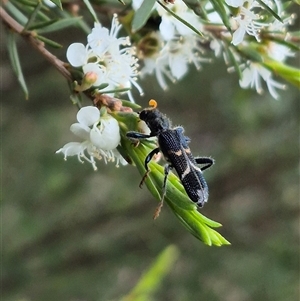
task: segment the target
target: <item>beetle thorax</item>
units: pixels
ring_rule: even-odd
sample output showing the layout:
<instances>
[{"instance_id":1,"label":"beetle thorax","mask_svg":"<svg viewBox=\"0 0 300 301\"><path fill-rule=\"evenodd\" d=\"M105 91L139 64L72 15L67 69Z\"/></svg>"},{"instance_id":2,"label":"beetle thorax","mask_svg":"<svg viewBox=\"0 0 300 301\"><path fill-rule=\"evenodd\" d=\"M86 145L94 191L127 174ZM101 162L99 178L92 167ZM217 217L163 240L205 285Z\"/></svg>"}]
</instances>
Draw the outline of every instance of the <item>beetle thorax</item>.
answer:
<instances>
[{"instance_id":1,"label":"beetle thorax","mask_svg":"<svg viewBox=\"0 0 300 301\"><path fill-rule=\"evenodd\" d=\"M157 110L155 109L146 109L141 112L139 116L141 120L145 121L152 133L154 133L158 134L163 131L169 129L171 125L169 119L163 114Z\"/></svg>"}]
</instances>

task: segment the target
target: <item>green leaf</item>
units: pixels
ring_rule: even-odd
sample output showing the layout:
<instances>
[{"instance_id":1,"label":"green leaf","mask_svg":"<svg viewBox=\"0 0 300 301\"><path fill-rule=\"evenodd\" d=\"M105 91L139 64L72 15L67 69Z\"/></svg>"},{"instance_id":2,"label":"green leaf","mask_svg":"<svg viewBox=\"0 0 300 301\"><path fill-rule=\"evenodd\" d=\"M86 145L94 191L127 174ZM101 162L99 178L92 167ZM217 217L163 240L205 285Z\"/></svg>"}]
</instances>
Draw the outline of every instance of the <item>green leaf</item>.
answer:
<instances>
[{"instance_id":1,"label":"green leaf","mask_svg":"<svg viewBox=\"0 0 300 301\"><path fill-rule=\"evenodd\" d=\"M117 89L105 90L103 91L104 88L98 88L97 86L97 90L100 90L98 91L102 90L101 92L102 94L117 93L122 93L130 90L132 88L121 88ZM106 87L110 85L107 82Z\"/></svg>"},{"instance_id":2,"label":"green leaf","mask_svg":"<svg viewBox=\"0 0 300 301\"><path fill-rule=\"evenodd\" d=\"M62 19L72 19L72 18L76 19L78 23L76 25L84 31L87 35L91 32L91 28L85 21L82 17L74 17L67 11L61 11L60 14Z\"/></svg>"},{"instance_id":3,"label":"green leaf","mask_svg":"<svg viewBox=\"0 0 300 301\"><path fill-rule=\"evenodd\" d=\"M179 256L179 251L177 247L170 245L161 252L158 256L155 261L148 270L141 278L137 284L132 290L129 294L121 299L123 301L139 301L152 300L153 295L159 288L162 284L163 279L169 272L173 267L175 262Z\"/></svg>"},{"instance_id":4,"label":"green leaf","mask_svg":"<svg viewBox=\"0 0 300 301\"><path fill-rule=\"evenodd\" d=\"M33 11L30 15L28 20L25 26L24 27L24 31L28 30L28 29L34 21L36 17L40 11L43 5L42 2L38 2Z\"/></svg>"},{"instance_id":5,"label":"green leaf","mask_svg":"<svg viewBox=\"0 0 300 301\"><path fill-rule=\"evenodd\" d=\"M300 89L300 69L289 66L281 62L275 61L271 59L266 59L263 63L263 65L269 69L275 74L276 74L295 86L299 89Z\"/></svg>"},{"instance_id":6,"label":"green leaf","mask_svg":"<svg viewBox=\"0 0 300 301\"><path fill-rule=\"evenodd\" d=\"M261 0L257 0L257 2L271 14L279 21L282 23L283 23L282 19L280 18L278 14L274 11L266 4Z\"/></svg>"},{"instance_id":7,"label":"green leaf","mask_svg":"<svg viewBox=\"0 0 300 301\"><path fill-rule=\"evenodd\" d=\"M225 47L223 48L225 52L228 57L228 58L233 66L233 67L237 74L240 80L242 77L242 73L240 68L239 63L236 59L236 57L232 51L232 47L230 45L229 47ZM234 48L233 49L234 51Z\"/></svg>"},{"instance_id":8,"label":"green leaf","mask_svg":"<svg viewBox=\"0 0 300 301\"><path fill-rule=\"evenodd\" d=\"M173 184L169 186L169 182L167 182L166 189L166 193L172 195L175 193L176 206L184 210L193 210L197 208L195 204L193 203L188 199L188 203L187 200L187 196L183 187L181 183L176 175L172 173L169 173L168 180ZM162 183L163 183L165 175L163 166L160 165L153 162L150 162L148 165L151 171L149 178L153 177L154 181L157 186L161 185L160 188L162 188L161 182Z\"/></svg>"},{"instance_id":9,"label":"green leaf","mask_svg":"<svg viewBox=\"0 0 300 301\"><path fill-rule=\"evenodd\" d=\"M156 1L157 0L144 0L143 2L136 12L135 12L132 23L132 31L135 32L142 28L143 26L147 21L151 13L153 7Z\"/></svg>"},{"instance_id":10,"label":"green leaf","mask_svg":"<svg viewBox=\"0 0 300 301\"><path fill-rule=\"evenodd\" d=\"M181 220L186 227L191 229L191 233L197 238L202 241L206 244L210 246L215 245L215 246L230 245L230 242L226 240L223 236L216 231L217 230L212 229L210 225L206 223L206 217L196 210L196 209L191 212L180 212L177 208L174 212Z\"/></svg>"},{"instance_id":11,"label":"green leaf","mask_svg":"<svg viewBox=\"0 0 300 301\"><path fill-rule=\"evenodd\" d=\"M214 230L210 227L219 227L222 225L209 219L204 216L197 210L197 206L192 202L186 194L183 187L181 183L178 179L174 174L170 175L167 181L165 201L169 206L172 210L175 215L188 230L194 236L209 246L214 245L218 246L223 245L230 244L229 242ZM164 173L163 167L156 163L152 162L149 164L151 171L149 177L155 179L155 184L159 189L161 191L163 183ZM180 185L180 189L176 188ZM154 165L157 169L155 170Z\"/></svg>"},{"instance_id":12,"label":"green leaf","mask_svg":"<svg viewBox=\"0 0 300 301\"><path fill-rule=\"evenodd\" d=\"M82 17L73 17L75 18L70 18L59 20L55 20L50 23L46 24L44 22L44 27L41 23L40 29L37 31L40 33L47 33L57 31L68 27L77 25L81 21Z\"/></svg>"},{"instance_id":13,"label":"green leaf","mask_svg":"<svg viewBox=\"0 0 300 301\"><path fill-rule=\"evenodd\" d=\"M259 43L254 42L244 47L241 46L239 49L243 55L245 57L249 60L256 62L260 62L259 63L263 62L263 58L262 55L259 50Z\"/></svg>"},{"instance_id":14,"label":"green leaf","mask_svg":"<svg viewBox=\"0 0 300 301\"><path fill-rule=\"evenodd\" d=\"M58 21L55 19L51 19L51 20L40 22L34 24L29 26L27 29L29 31L40 29L48 26Z\"/></svg>"},{"instance_id":15,"label":"green leaf","mask_svg":"<svg viewBox=\"0 0 300 301\"><path fill-rule=\"evenodd\" d=\"M288 40L284 40L280 37L277 37L271 34L270 35L268 34L263 33L262 36L262 38L266 37L268 39L277 43L285 46L289 48L294 51L300 51L300 46L297 45L289 41L293 41L294 37L296 40L300 38L299 33L297 37L297 33L289 31L288 36Z\"/></svg>"},{"instance_id":16,"label":"green leaf","mask_svg":"<svg viewBox=\"0 0 300 301\"><path fill-rule=\"evenodd\" d=\"M72 103L73 104L77 106L79 110L81 107L81 101L82 101L79 93L74 93L70 95L70 99ZM72 90L71 92L73 92Z\"/></svg>"},{"instance_id":17,"label":"green leaf","mask_svg":"<svg viewBox=\"0 0 300 301\"><path fill-rule=\"evenodd\" d=\"M7 43L8 51L10 59L13 69L17 76L17 78L25 95L25 99L28 99L28 91L26 83L23 74L20 62L16 44L16 36L13 31L8 31L8 39Z\"/></svg>"},{"instance_id":18,"label":"green leaf","mask_svg":"<svg viewBox=\"0 0 300 301\"><path fill-rule=\"evenodd\" d=\"M204 11L202 8L202 6L200 2L200 0L183 0L183 1L188 7L194 11L194 13L200 16L202 16Z\"/></svg>"},{"instance_id":19,"label":"green leaf","mask_svg":"<svg viewBox=\"0 0 300 301\"><path fill-rule=\"evenodd\" d=\"M230 33L231 31L231 26L229 20L228 15L225 8L225 1L223 0L212 0L210 1L214 9L220 16L223 22L223 23L229 31Z\"/></svg>"},{"instance_id":20,"label":"green leaf","mask_svg":"<svg viewBox=\"0 0 300 301\"><path fill-rule=\"evenodd\" d=\"M28 20L27 16L26 16L15 6L9 1L7 3L6 1L5 9L13 16L16 21L22 25L25 25Z\"/></svg>"},{"instance_id":21,"label":"green leaf","mask_svg":"<svg viewBox=\"0 0 300 301\"><path fill-rule=\"evenodd\" d=\"M141 161L141 158L145 158L149 152L149 150L144 144L140 143L139 147L135 147L133 148L133 152L130 152L129 154L136 166L142 176L144 176L145 172L144 163L142 159ZM151 176L146 178L145 183L148 189L156 199L160 200L161 196L157 186L153 180ZM127 139L128 141L128 138L124 138ZM131 144L130 147L132 148Z\"/></svg>"},{"instance_id":22,"label":"green leaf","mask_svg":"<svg viewBox=\"0 0 300 301\"><path fill-rule=\"evenodd\" d=\"M38 21L48 21L51 19L41 10L44 8L42 2L43 1L21 1L23 0L17 1L12 0L10 1L14 1L14 3L19 9L33 20L38 19L40 20ZM32 24L31 20L30 23L27 27L31 26L31 22ZM47 9L47 14L49 11L49 9ZM24 25L25 27L26 23L25 23L21 25Z\"/></svg>"},{"instance_id":23,"label":"green leaf","mask_svg":"<svg viewBox=\"0 0 300 301\"><path fill-rule=\"evenodd\" d=\"M61 48L64 47L60 44L54 41L39 35L36 35L36 38L48 45L54 48Z\"/></svg>"},{"instance_id":24,"label":"green leaf","mask_svg":"<svg viewBox=\"0 0 300 301\"><path fill-rule=\"evenodd\" d=\"M95 22L100 23L97 17L96 13L93 8L89 1L90 0L83 0L83 1L85 4L88 10L92 16Z\"/></svg>"},{"instance_id":25,"label":"green leaf","mask_svg":"<svg viewBox=\"0 0 300 301\"><path fill-rule=\"evenodd\" d=\"M35 7L37 3L37 1L31 0L11 0L11 2L15 2L16 1L20 4L22 4L24 6Z\"/></svg>"},{"instance_id":26,"label":"green leaf","mask_svg":"<svg viewBox=\"0 0 300 301\"><path fill-rule=\"evenodd\" d=\"M169 13L175 18L185 25L197 34L203 37L204 35L193 26L183 19L176 14L174 12L161 2L159 1L156 2L160 5Z\"/></svg>"},{"instance_id":27,"label":"green leaf","mask_svg":"<svg viewBox=\"0 0 300 301\"><path fill-rule=\"evenodd\" d=\"M130 101L121 99L122 103L123 106L128 107L134 109L140 109L141 107L141 106L137 104Z\"/></svg>"}]
</instances>

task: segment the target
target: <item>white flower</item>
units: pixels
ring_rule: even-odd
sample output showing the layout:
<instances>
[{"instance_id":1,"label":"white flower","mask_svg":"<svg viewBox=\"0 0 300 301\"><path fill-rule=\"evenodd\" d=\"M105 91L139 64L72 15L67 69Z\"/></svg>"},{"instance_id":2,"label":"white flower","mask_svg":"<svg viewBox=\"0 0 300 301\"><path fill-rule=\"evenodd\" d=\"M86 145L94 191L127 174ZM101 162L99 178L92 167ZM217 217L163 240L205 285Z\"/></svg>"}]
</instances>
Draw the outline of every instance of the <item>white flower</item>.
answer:
<instances>
[{"instance_id":1,"label":"white flower","mask_svg":"<svg viewBox=\"0 0 300 301\"><path fill-rule=\"evenodd\" d=\"M71 124L70 130L77 136L83 140L83 142L69 142L55 153L63 153L65 161L68 156L73 156L77 155L79 161L83 163L82 158L91 163L94 169L97 170L95 159L101 160L103 158L106 163L109 161L117 161L117 165L120 163L125 165L126 160L122 160L121 156L116 149L120 142L120 135L118 121L108 114L100 118L100 112L96 107L88 106L80 109L77 114L78 123ZM85 152L87 153L89 157L86 156Z\"/></svg>"},{"instance_id":2,"label":"white flower","mask_svg":"<svg viewBox=\"0 0 300 301\"><path fill-rule=\"evenodd\" d=\"M66 55L69 62L72 66L76 67L80 67L88 63L89 55L89 51L88 51L86 46L85 46L81 43L73 43L68 47Z\"/></svg>"},{"instance_id":3,"label":"white flower","mask_svg":"<svg viewBox=\"0 0 300 301\"><path fill-rule=\"evenodd\" d=\"M220 40L213 38L210 43L210 48L213 50L216 57L220 57L220 56L222 53L223 48L222 43Z\"/></svg>"},{"instance_id":4,"label":"white flower","mask_svg":"<svg viewBox=\"0 0 300 301\"><path fill-rule=\"evenodd\" d=\"M73 43L68 47L66 55L69 62L72 66L77 67L82 67L83 73L83 81L80 89L77 88L77 90L82 91L87 89L93 86L98 86L104 83L104 73L103 66L95 62L89 62L92 58L97 59L93 52L81 43ZM91 83L85 84L84 81L85 76L91 72L94 74L94 81Z\"/></svg>"},{"instance_id":5,"label":"white flower","mask_svg":"<svg viewBox=\"0 0 300 301\"><path fill-rule=\"evenodd\" d=\"M112 25L110 31L106 28L102 27L102 25L98 23L95 23L93 28L91 34L88 35L88 45L91 49L93 53L95 53L98 57L102 58L107 52L111 54L118 54L119 52L120 46L130 45L129 37L125 38L126 37L116 38L122 26L119 23L115 14L112 20Z\"/></svg>"},{"instance_id":6,"label":"white flower","mask_svg":"<svg viewBox=\"0 0 300 301\"><path fill-rule=\"evenodd\" d=\"M135 56L135 48L130 46L129 37L124 37L118 38L117 36L120 30L121 26L118 21L116 15L113 16L111 29L104 28L101 24L95 23L91 33L87 36L88 42L86 46L80 43L74 43L69 46L67 52L67 59L73 67L82 68L83 74L81 82L75 86L75 90L82 91L89 89L91 87L98 87L103 84L107 84L106 91L101 90L101 94L109 91L108 95L114 97L116 93L120 93L119 89L128 89L127 93L131 101L134 102L130 90L134 85L142 95L143 93L142 89L137 82L138 73L137 68L138 68L137 59Z\"/></svg>"},{"instance_id":7,"label":"white flower","mask_svg":"<svg viewBox=\"0 0 300 301\"><path fill-rule=\"evenodd\" d=\"M273 42L268 42L267 47L267 54L273 59L277 61L282 62L288 57L292 57L295 55L291 50L291 49L284 45Z\"/></svg>"},{"instance_id":8,"label":"white flower","mask_svg":"<svg viewBox=\"0 0 300 301\"><path fill-rule=\"evenodd\" d=\"M116 160L116 167L119 167L120 164L124 166L128 164L128 163L119 152L115 149L113 150L112 150L114 157L115 162Z\"/></svg>"},{"instance_id":9,"label":"white flower","mask_svg":"<svg viewBox=\"0 0 300 301\"><path fill-rule=\"evenodd\" d=\"M272 77L272 72L267 69L256 63L251 62L242 72L242 78L239 82L242 88L246 88L250 87L256 89L257 93L261 94L263 93L263 89L261 83L261 78L265 81L270 94L274 98L278 100L279 96L275 88L281 89L285 89L285 85L279 83L275 81Z\"/></svg>"},{"instance_id":10,"label":"white flower","mask_svg":"<svg viewBox=\"0 0 300 301\"><path fill-rule=\"evenodd\" d=\"M105 94L105 90L122 89L128 89L127 93L131 101L134 102L133 98L131 98L130 90L133 84L142 96L143 94L143 90L136 81L138 73L137 68L137 60L132 54L132 49L127 49L127 51L114 56L110 58L109 57L105 60L106 74L106 80L105 82L109 84L103 92Z\"/></svg>"},{"instance_id":11,"label":"white flower","mask_svg":"<svg viewBox=\"0 0 300 301\"><path fill-rule=\"evenodd\" d=\"M238 27L233 34L232 43L235 46L241 43L243 40L246 32L250 35L254 36L258 42L259 40L259 30L266 25L266 24L255 21L259 19L259 15L255 14L248 9L241 7L240 10L240 14L236 17L232 18L235 20Z\"/></svg>"},{"instance_id":12,"label":"white flower","mask_svg":"<svg viewBox=\"0 0 300 301\"><path fill-rule=\"evenodd\" d=\"M155 72L159 84L163 89L167 89L167 84L164 77L166 77L173 82L182 78L188 71L189 64L193 63L198 71L201 67L200 62L208 62L209 60L205 58L201 57L202 49L199 45L199 38L195 35L191 35L187 36L182 36L178 38L168 41L162 49L157 55L150 58L147 58L144 60L145 66L141 71L142 75L149 73Z\"/></svg>"},{"instance_id":13,"label":"white flower","mask_svg":"<svg viewBox=\"0 0 300 301\"><path fill-rule=\"evenodd\" d=\"M268 26L268 23L263 23L258 21L260 18L259 14L254 13L252 10L258 8L262 9L258 2L254 0L226 0L225 2L230 6L238 8L238 14L232 19L235 24L233 24L233 27L237 27L233 34L232 40L232 44L236 46L242 42L246 33L250 35L255 37L257 41L260 41L259 37L259 33L262 28Z\"/></svg>"},{"instance_id":14,"label":"white flower","mask_svg":"<svg viewBox=\"0 0 300 301\"><path fill-rule=\"evenodd\" d=\"M192 62L199 71L201 58L198 53L203 51L202 50L198 43L199 42L196 36L194 35L192 36L181 37L180 39L169 41L166 46L168 54L169 65L172 75L177 79L182 78L188 70L188 64Z\"/></svg>"}]
</instances>

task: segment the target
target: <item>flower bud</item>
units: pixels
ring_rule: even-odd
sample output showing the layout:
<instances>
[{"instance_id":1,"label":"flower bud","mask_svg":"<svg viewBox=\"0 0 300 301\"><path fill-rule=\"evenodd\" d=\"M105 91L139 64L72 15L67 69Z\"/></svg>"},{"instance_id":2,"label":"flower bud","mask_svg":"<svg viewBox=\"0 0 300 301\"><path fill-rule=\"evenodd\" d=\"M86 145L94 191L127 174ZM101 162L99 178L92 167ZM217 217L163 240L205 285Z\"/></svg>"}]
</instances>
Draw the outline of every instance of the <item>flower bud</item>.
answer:
<instances>
[{"instance_id":1,"label":"flower bud","mask_svg":"<svg viewBox=\"0 0 300 301\"><path fill-rule=\"evenodd\" d=\"M81 85L77 84L75 88L73 88L77 91L83 91L87 90L92 87L94 83L98 80L98 74L96 72L90 71L84 75L83 80Z\"/></svg>"}]
</instances>

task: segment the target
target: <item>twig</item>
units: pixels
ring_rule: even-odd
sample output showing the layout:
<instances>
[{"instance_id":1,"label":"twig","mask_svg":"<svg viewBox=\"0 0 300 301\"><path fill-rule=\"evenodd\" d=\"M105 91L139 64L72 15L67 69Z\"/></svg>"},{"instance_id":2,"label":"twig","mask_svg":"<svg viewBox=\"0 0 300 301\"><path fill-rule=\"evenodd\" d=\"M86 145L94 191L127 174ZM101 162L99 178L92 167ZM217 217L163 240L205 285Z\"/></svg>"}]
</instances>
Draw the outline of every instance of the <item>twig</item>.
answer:
<instances>
[{"instance_id":1,"label":"twig","mask_svg":"<svg viewBox=\"0 0 300 301\"><path fill-rule=\"evenodd\" d=\"M33 33L29 31L24 31L24 27L21 25L15 20L1 7L0 8L0 17L5 25L28 41L31 45L49 61L67 80L72 81L72 78L70 72L65 68L65 64L64 62L60 60L46 49L43 42L40 41L35 38Z\"/></svg>"}]
</instances>

